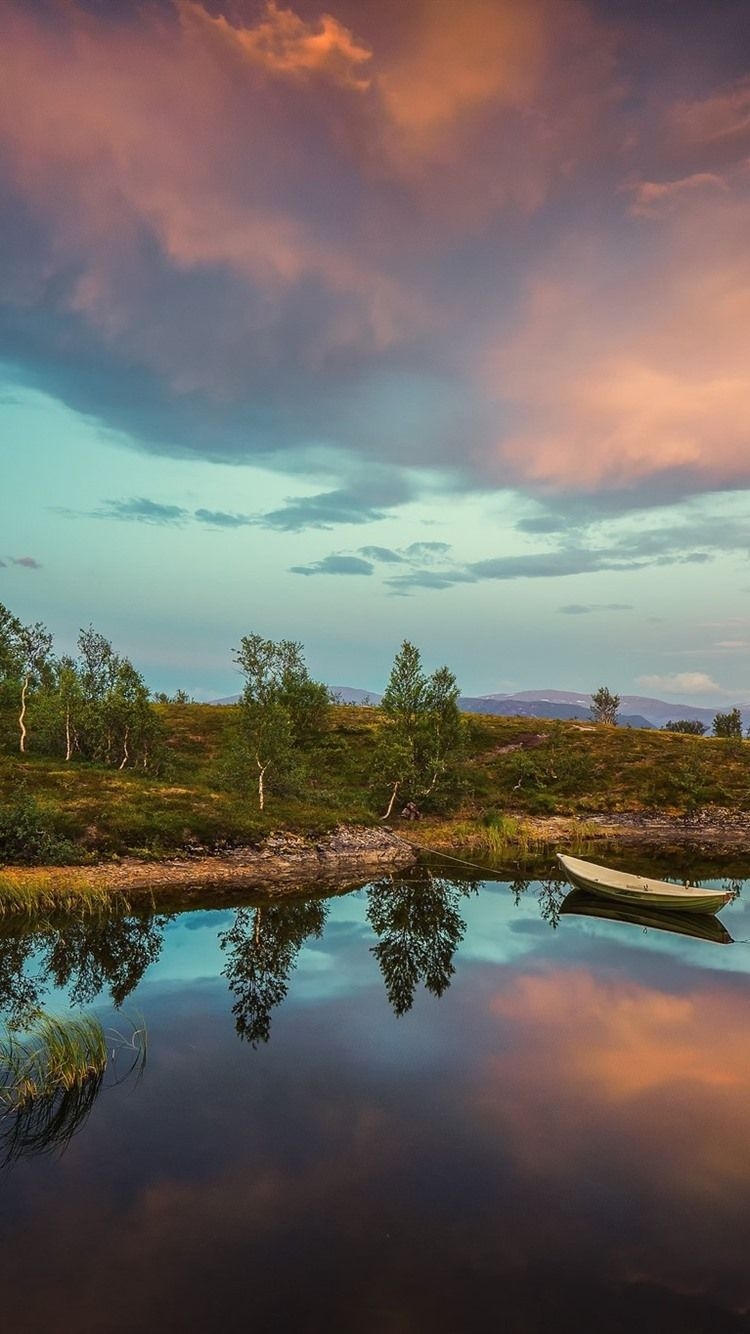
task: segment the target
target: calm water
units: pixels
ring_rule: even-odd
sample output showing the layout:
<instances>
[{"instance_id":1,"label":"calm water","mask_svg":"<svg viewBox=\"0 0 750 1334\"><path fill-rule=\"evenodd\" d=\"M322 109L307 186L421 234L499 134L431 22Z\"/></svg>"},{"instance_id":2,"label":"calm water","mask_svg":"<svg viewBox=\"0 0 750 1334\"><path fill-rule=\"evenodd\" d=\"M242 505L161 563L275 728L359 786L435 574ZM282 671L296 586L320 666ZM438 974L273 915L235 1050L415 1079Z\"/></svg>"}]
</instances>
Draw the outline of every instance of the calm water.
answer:
<instances>
[{"instance_id":1,"label":"calm water","mask_svg":"<svg viewBox=\"0 0 750 1334\"><path fill-rule=\"evenodd\" d=\"M69 1004L94 1008L108 1026L144 1017L150 1038L144 1077L104 1088L62 1152L20 1152L0 1170L0 1275L4 1323L8 1329L103 1334L130 1331L320 1331L329 1334L457 1334L461 1331L730 1331L750 1329L750 945L750 886L721 916L735 943L725 944L557 911L562 895L556 886L448 881L423 874L327 899L48 930L7 926L0 942L0 1003L6 1016L37 1003L59 1013Z\"/></svg>"}]
</instances>

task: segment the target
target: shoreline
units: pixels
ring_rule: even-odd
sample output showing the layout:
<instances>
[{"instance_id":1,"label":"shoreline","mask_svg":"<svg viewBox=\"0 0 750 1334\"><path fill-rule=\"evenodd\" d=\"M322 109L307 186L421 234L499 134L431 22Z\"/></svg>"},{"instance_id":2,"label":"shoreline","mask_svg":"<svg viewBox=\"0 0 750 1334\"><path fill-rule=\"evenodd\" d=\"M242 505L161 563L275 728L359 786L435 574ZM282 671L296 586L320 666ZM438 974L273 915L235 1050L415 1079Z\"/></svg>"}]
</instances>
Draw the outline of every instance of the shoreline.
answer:
<instances>
[{"instance_id":1,"label":"shoreline","mask_svg":"<svg viewBox=\"0 0 750 1334\"><path fill-rule=\"evenodd\" d=\"M14 908L38 899L47 907L71 906L79 895L94 907L125 905L144 898L155 906L178 888L187 899L201 891L227 892L263 889L268 896L299 890L303 886L329 886L366 881L387 872L414 865L418 855L388 831L360 826L343 826L315 840L291 833L270 834L258 847L241 847L215 855L170 857L154 862L125 857L115 862L100 862L85 866L0 867L0 913L4 904Z\"/></svg>"},{"instance_id":2,"label":"shoreline","mask_svg":"<svg viewBox=\"0 0 750 1334\"><path fill-rule=\"evenodd\" d=\"M187 905L204 893L221 900L243 891L261 891L268 897L356 885L435 857L491 876L546 856L553 849L572 845L579 855L595 857L604 850L641 849L644 854L716 857L746 855L750 871L750 816L724 808L701 812L691 822L663 813L592 814L586 818L518 816L519 830L493 845L481 823L471 827L464 821L422 821L397 832L392 827L343 826L316 838L288 832L271 833L258 847L240 847L214 855L189 854L150 861L128 858L82 866L0 867L0 911L71 908L78 902L92 909L132 905L145 900L154 908L165 902Z\"/></svg>"}]
</instances>

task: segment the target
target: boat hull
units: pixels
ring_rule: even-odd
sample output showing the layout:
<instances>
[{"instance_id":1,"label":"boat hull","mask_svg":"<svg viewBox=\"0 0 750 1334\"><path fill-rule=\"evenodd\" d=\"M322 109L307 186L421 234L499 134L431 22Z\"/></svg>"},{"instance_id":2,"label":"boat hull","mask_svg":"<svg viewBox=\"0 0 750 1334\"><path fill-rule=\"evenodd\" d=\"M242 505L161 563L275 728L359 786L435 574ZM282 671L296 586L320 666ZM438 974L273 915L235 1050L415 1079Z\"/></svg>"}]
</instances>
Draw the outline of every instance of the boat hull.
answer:
<instances>
[{"instance_id":1,"label":"boat hull","mask_svg":"<svg viewBox=\"0 0 750 1334\"><path fill-rule=\"evenodd\" d=\"M733 896L728 892L675 886L668 883L619 872L558 853L558 861L572 884L598 897L634 907L640 906L667 912L714 914L729 902Z\"/></svg>"}]
</instances>

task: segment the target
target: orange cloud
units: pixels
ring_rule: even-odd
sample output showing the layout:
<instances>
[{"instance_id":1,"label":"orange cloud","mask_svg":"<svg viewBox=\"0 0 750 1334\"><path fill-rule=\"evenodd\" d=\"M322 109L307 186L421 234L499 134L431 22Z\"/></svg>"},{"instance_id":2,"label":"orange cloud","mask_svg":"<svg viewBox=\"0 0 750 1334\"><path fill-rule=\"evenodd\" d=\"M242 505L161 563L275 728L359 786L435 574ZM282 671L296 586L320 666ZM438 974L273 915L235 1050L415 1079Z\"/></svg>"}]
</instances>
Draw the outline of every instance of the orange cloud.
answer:
<instances>
[{"instance_id":1,"label":"orange cloud","mask_svg":"<svg viewBox=\"0 0 750 1334\"><path fill-rule=\"evenodd\" d=\"M330 16L310 25L270 3L255 27L233 27L190 0L179 0L176 17L145 9L137 24L104 22L68 5L53 32L22 7L10 3L0 17L0 34L14 54L0 88L0 144L10 176L29 209L53 228L48 275L68 274L67 308L84 316L110 340L130 342L130 353L158 371L179 391L232 392L233 382L224 354L193 359L187 368L158 323L144 326L143 238L150 235L176 270L228 270L255 289L246 311L265 346L272 345L288 294L312 281L330 293L335 306L317 338L315 355L323 359L341 347L385 348L422 318L418 302L350 237L340 244L341 228L293 199L306 172L310 178L308 203L326 198L330 125L343 113L337 98L360 99L364 85L357 72L370 53ZM299 105L276 100L267 80L304 77L310 86ZM305 136L313 138L321 178L306 157ZM331 96L315 100L314 79L324 80Z\"/></svg>"},{"instance_id":2,"label":"orange cloud","mask_svg":"<svg viewBox=\"0 0 750 1334\"><path fill-rule=\"evenodd\" d=\"M213 30L229 48L252 63L274 72L292 75L315 73L325 75L344 85L364 89L369 86L369 79L360 72L360 67L371 59L372 51L355 40L352 33L332 16L324 13L317 24L307 24L291 10L278 8L273 0L267 0L264 15L256 25L250 27L232 26L223 15L212 16L195 0L177 0L181 20L185 26L191 24L204 31Z\"/></svg>"},{"instance_id":3,"label":"orange cloud","mask_svg":"<svg viewBox=\"0 0 750 1334\"><path fill-rule=\"evenodd\" d=\"M750 1178L744 1146L750 1102L750 1075L745 1054L750 1002L718 980L699 983L686 994L673 994L625 978L603 980L582 968L518 978L492 1002L495 1015L512 1025L513 1042L494 1063L479 1099L496 1132L498 1120L520 1160L534 1172L575 1172L590 1150L596 1157L604 1140L617 1137L625 1156L643 1150L668 1192L744 1191ZM711 1123L712 1135L696 1137L696 1127ZM555 1136L544 1135L554 1107Z\"/></svg>"},{"instance_id":4,"label":"orange cloud","mask_svg":"<svg viewBox=\"0 0 750 1334\"><path fill-rule=\"evenodd\" d=\"M517 321L488 362L486 380L512 409L514 426L498 443L490 468L546 490L628 489L668 479L676 490L715 489L750 483L750 257L746 240L750 227L750 190L743 172L717 184L712 177L639 187L646 214L637 248L615 232L607 241L590 236L563 246L553 263L530 283Z\"/></svg>"},{"instance_id":5,"label":"orange cloud","mask_svg":"<svg viewBox=\"0 0 750 1334\"><path fill-rule=\"evenodd\" d=\"M611 134L609 110L619 102L620 88L614 74L616 35L595 20L589 8L573 0L474 0L451 6L436 0L423 0L415 6L397 51L388 54L375 71L374 85L382 100L381 138L387 162L428 202L433 214L483 218L506 206L529 213L541 205L555 185L571 177ZM446 173L453 188L446 191Z\"/></svg>"}]
</instances>

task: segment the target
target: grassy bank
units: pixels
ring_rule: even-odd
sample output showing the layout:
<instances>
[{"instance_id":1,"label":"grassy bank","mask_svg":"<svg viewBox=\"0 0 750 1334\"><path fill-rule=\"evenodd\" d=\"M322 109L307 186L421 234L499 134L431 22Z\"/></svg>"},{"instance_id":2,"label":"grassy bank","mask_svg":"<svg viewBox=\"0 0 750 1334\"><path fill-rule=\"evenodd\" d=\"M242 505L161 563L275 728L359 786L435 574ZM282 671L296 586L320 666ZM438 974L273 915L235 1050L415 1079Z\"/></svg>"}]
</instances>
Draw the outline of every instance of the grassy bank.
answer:
<instances>
[{"instance_id":1,"label":"grassy bank","mask_svg":"<svg viewBox=\"0 0 750 1334\"><path fill-rule=\"evenodd\" d=\"M378 824L388 796L372 775L373 744L380 720L376 709L337 707L307 780L296 793L270 797L265 813L259 812L254 794L227 790L220 763L235 710L196 705L159 706L167 741L167 763L160 778L81 763L6 754L0 761L0 795L6 812L19 802L47 831L32 861L87 864L127 856L156 861L185 852L215 854L230 846L258 845L271 831L288 830L316 836L341 824ZM573 722L467 716L465 753L453 776L452 793L440 798L421 824L403 827L403 832L437 847L466 847L498 860L511 849L531 853L545 837L543 821L562 819L580 851L597 836L590 818L627 812L663 813L689 820L702 808L717 806L739 813L750 812L750 744L661 732L595 727ZM44 847L61 847L61 856L45 855ZM71 869L60 886L80 879Z\"/></svg>"}]
</instances>

